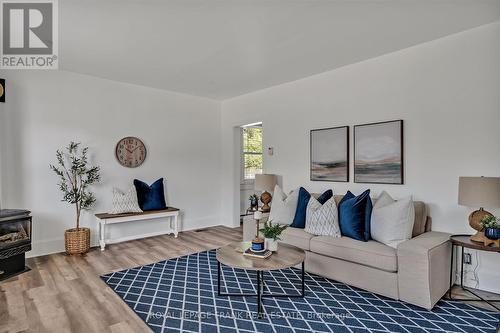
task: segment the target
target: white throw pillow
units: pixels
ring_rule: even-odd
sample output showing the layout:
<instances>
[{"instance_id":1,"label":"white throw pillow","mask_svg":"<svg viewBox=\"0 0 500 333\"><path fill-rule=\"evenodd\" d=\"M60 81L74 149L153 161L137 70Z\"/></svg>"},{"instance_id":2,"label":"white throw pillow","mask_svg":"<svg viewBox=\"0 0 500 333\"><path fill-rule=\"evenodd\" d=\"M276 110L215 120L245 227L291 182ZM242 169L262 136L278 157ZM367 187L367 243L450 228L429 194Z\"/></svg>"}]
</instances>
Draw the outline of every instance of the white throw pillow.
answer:
<instances>
[{"instance_id":1,"label":"white throw pillow","mask_svg":"<svg viewBox=\"0 0 500 333\"><path fill-rule=\"evenodd\" d=\"M411 196L396 201L388 194L384 191L380 195L373 207L371 219L371 237L372 239L389 246L395 248L401 243L407 240L411 239L415 217L414 204Z\"/></svg>"},{"instance_id":2,"label":"white throw pillow","mask_svg":"<svg viewBox=\"0 0 500 333\"><path fill-rule=\"evenodd\" d=\"M269 220L274 222L272 223L286 224L288 225L292 223L294 218L298 202L298 196L299 192L298 190L294 190L287 196L280 187L276 185L274 190Z\"/></svg>"},{"instance_id":3,"label":"white throw pillow","mask_svg":"<svg viewBox=\"0 0 500 333\"><path fill-rule=\"evenodd\" d=\"M341 237L341 234L338 219L338 212L334 196L322 205L315 197L311 196L308 203L306 213L305 231L314 235L321 236L326 236Z\"/></svg>"},{"instance_id":4,"label":"white throw pillow","mask_svg":"<svg viewBox=\"0 0 500 333\"><path fill-rule=\"evenodd\" d=\"M140 208L138 203L137 194L135 186L133 186L125 193L121 192L119 189L113 188L112 209L111 214L131 213L142 212Z\"/></svg>"},{"instance_id":5,"label":"white throw pillow","mask_svg":"<svg viewBox=\"0 0 500 333\"><path fill-rule=\"evenodd\" d=\"M385 191L383 191L376 200L376 201L373 208L378 207L376 208L381 208L391 204L395 202L395 200Z\"/></svg>"}]
</instances>

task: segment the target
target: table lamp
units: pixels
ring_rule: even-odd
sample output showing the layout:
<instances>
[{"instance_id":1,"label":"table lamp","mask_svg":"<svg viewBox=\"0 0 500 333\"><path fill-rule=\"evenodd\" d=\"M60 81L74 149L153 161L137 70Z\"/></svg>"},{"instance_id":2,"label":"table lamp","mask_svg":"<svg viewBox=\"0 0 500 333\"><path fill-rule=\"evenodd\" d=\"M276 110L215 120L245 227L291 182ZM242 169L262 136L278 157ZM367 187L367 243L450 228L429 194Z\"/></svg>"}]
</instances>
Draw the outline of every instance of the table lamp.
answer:
<instances>
[{"instance_id":1,"label":"table lamp","mask_svg":"<svg viewBox=\"0 0 500 333\"><path fill-rule=\"evenodd\" d=\"M471 241L483 242L485 237L480 224L481 220L486 216L493 216L490 212L486 211L483 207L492 208L500 208L500 177L459 177L459 187L458 204L469 207L480 208L469 215L469 224L473 229L478 230L476 234L471 236Z\"/></svg>"},{"instance_id":2,"label":"table lamp","mask_svg":"<svg viewBox=\"0 0 500 333\"><path fill-rule=\"evenodd\" d=\"M270 208L269 204L273 198L269 192L269 191L273 191L275 186L277 183L277 179L276 175L272 174L255 174L255 190L263 191L261 195L260 199L263 205L260 209L264 212L269 212Z\"/></svg>"}]
</instances>

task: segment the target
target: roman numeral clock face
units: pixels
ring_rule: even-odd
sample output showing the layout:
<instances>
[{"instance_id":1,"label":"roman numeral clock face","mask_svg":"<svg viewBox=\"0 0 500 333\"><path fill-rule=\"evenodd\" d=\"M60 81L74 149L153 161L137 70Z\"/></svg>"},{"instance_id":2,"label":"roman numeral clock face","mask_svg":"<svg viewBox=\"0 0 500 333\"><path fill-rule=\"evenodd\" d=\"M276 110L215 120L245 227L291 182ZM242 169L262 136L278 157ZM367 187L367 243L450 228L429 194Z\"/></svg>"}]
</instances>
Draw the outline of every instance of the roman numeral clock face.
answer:
<instances>
[{"instance_id":1,"label":"roman numeral clock face","mask_svg":"<svg viewBox=\"0 0 500 333\"><path fill-rule=\"evenodd\" d=\"M133 137L127 137L122 139L117 143L116 148L115 154L118 161L121 165L125 167L134 168L140 166L144 162L147 153L146 148L144 144L140 139Z\"/></svg>"}]
</instances>

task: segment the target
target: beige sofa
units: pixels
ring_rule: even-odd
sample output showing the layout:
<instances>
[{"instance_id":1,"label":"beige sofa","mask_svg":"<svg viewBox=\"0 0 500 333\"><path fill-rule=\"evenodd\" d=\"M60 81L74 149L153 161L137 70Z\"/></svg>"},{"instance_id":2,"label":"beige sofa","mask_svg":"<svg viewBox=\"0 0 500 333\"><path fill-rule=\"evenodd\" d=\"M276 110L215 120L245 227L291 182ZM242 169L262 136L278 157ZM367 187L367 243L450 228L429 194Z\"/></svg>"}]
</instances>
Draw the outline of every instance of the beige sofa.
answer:
<instances>
[{"instance_id":1,"label":"beige sofa","mask_svg":"<svg viewBox=\"0 0 500 333\"><path fill-rule=\"evenodd\" d=\"M431 218L427 216L426 204L416 201L415 206L415 221L412 239L402 243L395 249L373 240L366 242L359 241L346 237L315 236L297 228L287 228L282 236L282 242L294 245L306 251L305 267L308 272L316 274L391 298L404 301L430 310L447 291L449 286L451 246L449 239L450 235L446 233L431 231ZM244 219L243 230L244 241L250 241L255 235L256 226L254 219L250 216ZM334 196L337 203L341 200L342 196ZM260 221L264 223L267 217Z\"/></svg>"}]
</instances>

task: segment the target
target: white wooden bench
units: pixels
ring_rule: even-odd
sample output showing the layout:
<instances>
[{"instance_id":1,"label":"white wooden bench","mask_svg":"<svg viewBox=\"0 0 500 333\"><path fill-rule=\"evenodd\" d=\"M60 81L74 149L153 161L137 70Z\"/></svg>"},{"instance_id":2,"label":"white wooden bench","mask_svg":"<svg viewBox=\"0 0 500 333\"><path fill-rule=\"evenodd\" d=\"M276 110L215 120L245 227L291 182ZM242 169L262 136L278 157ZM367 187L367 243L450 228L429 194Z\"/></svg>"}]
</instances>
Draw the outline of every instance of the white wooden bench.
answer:
<instances>
[{"instance_id":1,"label":"white wooden bench","mask_svg":"<svg viewBox=\"0 0 500 333\"><path fill-rule=\"evenodd\" d=\"M173 233L176 239L178 236L178 223L179 209L171 207L169 207L163 210L147 211L139 213L132 213L114 214L104 213L94 214L99 224L100 245L101 251L104 251L106 244L112 244L137 239L155 236L165 234ZM169 230L166 232L164 231L133 236L124 237L116 239L105 239L105 228L107 225L125 222L132 222L152 219L156 219L159 218L169 218Z\"/></svg>"}]
</instances>

